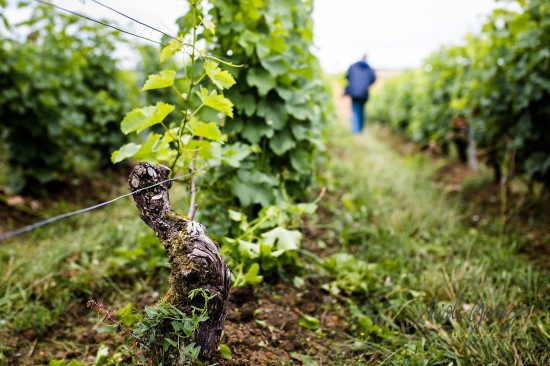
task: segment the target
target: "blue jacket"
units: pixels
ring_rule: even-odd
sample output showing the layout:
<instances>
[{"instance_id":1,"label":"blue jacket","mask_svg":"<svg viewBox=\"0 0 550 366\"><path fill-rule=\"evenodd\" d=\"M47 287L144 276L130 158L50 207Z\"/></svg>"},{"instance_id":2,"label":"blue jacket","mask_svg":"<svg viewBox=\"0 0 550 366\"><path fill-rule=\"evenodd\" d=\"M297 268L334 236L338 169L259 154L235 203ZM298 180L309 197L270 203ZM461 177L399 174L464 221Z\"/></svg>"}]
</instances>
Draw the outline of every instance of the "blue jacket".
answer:
<instances>
[{"instance_id":1,"label":"blue jacket","mask_svg":"<svg viewBox=\"0 0 550 366\"><path fill-rule=\"evenodd\" d=\"M360 61L351 65L348 70L346 77L348 81L348 84L345 90L345 95L351 96L353 100L365 102L368 100L369 92L369 87L375 82L376 78L374 70L364 61Z\"/></svg>"}]
</instances>

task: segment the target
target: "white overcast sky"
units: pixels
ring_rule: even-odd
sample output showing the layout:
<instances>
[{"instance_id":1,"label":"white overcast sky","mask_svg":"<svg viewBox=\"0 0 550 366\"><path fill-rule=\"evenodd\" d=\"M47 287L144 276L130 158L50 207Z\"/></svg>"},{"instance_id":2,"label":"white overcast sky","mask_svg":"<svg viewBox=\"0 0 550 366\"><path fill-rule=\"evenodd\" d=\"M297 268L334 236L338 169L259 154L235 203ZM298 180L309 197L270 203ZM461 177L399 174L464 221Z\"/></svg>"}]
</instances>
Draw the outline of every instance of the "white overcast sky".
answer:
<instances>
[{"instance_id":1,"label":"white overcast sky","mask_svg":"<svg viewBox=\"0 0 550 366\"><path fill-rule=\"evenodd\" d=\"M370 63L376 68L407 68L420 66L423 58L443 44L459 43L467 32L478 32L485 18L498 4L493 0L316 0L314 12L316 52L324 69L329 72L342 71L364 53L368 53ZM98 0L145 23L169 33L176 33L175 19L183 13L184 2L179 0ZM116 20L123 29L131 28L136 33L158 40L158 34L148 29L131 25L128 20L113 13L89 0L52 0L53 3L95 18L103 17ZM20 13L8 12L8 19L18 20ZM13 5L15 0L7 1Z\"/></svg>"}]
</instances>

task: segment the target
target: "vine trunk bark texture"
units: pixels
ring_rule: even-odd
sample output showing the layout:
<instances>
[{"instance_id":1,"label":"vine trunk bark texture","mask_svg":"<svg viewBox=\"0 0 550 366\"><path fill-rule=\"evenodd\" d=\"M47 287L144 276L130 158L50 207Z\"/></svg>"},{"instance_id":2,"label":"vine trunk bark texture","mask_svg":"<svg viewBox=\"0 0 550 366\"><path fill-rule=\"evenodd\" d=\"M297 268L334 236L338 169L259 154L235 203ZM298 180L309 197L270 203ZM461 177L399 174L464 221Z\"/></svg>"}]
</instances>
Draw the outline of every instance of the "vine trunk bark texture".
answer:
<instances>
[{"instance_id":1,"label":"vine trunk bark texture","mask_svg":"<svg viewBox=\"0 0 550 366\"><path fill-rule=\"evenodd\" d=\"M185 313L190 314L193 306L200 307L205 305L201 296L197 296L193 299L189 299L189 292L200 287L214 297L207 302L208 315L209 319L201 324L194 334L194 342L201 347L200 358L204 360L212 359L217 351L226 315L226 308L231 285L231 279L228 266L219 254L218 249L211 239L207 235L204 226L185 217L180 216L172 211L168 191L173 182L166 182L151 188L135 193L133 197L141 218L152 229L163 244L168 255L171 270L169 282L170 288L161 300L174 306ZM133 192L168 179L170 170L166 167L161 165L156 166L143 162L135 167L129 176L129 188Z\"/></svg>"}]
</instances>

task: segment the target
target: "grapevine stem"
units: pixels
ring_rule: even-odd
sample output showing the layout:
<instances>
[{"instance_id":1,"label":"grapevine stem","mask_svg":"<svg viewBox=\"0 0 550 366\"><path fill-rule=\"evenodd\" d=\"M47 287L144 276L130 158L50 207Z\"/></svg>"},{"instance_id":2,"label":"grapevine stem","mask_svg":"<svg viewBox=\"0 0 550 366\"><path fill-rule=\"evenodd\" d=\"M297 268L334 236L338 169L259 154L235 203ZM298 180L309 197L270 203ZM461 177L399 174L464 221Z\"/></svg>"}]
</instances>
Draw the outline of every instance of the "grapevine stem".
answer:
<instances>
[{"instance_id":1,"label":"grapevine stem","mask_svg":"<svg viewBox=\"0 0 550 366\"><path fill-rule=\"evenodd\" d=\"M195 180L195 178L196 162L198 154L198 147L196 147L194 151L193 156L192 165L190 174L191 196L190 205L189 209L188 216L191 221L194 217L198 206L196 203L196 194L197 190Z\"/></svg>"},{"instance_id":2,"label":"grapevine stem","mask_svg":"<svg viewBox=\"0 0 550 366\"><path fill-rule=\"evenodd\" d=\"M175 167L177 162L181 156L180 148L181 142L181 137L189 118L188 110L191 97L192 90L198 84L193 80L195 73L195 52L197 37L197 26L195 17L196 15L196 4L191 1L193 27L192 50L191 56L190 79L191 79L188 92L184 99L184 108L183 110L184 116L180 124L180 127L178 133L178 137L176 141L177 147L177 151L176 156L173 161L171 165L172 174L175 174ZM174 85L174 89L175 89L179 96L183 98L181 94L178 89ZM191 179L194 180L194 175L192 175ZM194 164L196 159L194 157L193 164ZM192 195L196 194L192 191ZM202 77L198 80L202 79ZM191 208L190 213L191 215ZM193 214L194 216L194 209Z\"/></svg>"}]
</instances>

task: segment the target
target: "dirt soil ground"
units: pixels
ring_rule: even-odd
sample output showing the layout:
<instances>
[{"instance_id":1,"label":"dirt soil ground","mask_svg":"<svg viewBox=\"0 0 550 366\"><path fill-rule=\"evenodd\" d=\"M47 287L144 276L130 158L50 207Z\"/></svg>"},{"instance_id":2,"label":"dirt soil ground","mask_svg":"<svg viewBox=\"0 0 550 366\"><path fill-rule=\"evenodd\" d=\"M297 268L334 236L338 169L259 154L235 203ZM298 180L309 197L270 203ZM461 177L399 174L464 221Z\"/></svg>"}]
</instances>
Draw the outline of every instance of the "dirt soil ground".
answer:
<instances>
[{"instance_id":1,"label":"dirt soil ground","mask_svg":"<svg viewBox=\"0 0 550 366\"><path fill-rule=\"evenodd\" d=\"M312 357L322 364L335 364L333 343L343 343L347 325L342 318L342 307L330 296L320 291L319 284L309 283L304 290L299 290L286 283L278 283L269 290L264 289L255 294L252 290L238 289L233 290L223 340L233 350L233 360L221 362L222 365L275 365L296 363L301 365L303 360ZM299 320L305 314L313 316L320 320L321 333L308 330L299 325Z\"/></svg>"}]
</instances>

